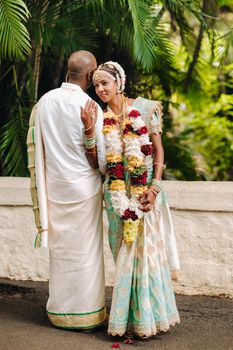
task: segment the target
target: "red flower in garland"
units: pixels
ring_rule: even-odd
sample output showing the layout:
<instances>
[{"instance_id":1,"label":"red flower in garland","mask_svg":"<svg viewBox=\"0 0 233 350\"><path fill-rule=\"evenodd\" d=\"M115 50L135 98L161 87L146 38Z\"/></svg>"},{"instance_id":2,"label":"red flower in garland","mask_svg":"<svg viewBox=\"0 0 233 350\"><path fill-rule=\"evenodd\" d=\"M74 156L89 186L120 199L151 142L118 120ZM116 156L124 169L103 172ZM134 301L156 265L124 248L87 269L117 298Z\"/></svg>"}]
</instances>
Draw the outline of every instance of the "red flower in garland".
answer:
<instances>
[{"instance_id":1,"label":"red flower in garland","mask_svg":"<svg viewBox=\"0 0 233 350\"><path fill-rule=\"evenodd\" d=\"M124 129L123 134L128 134L126 133L133 132L134 131L131 125L130 124L126 124Z\"/></svg>"},{"instance_id":2,"label":"red flower in garland","mask_svg":"<svg viewBox=\"0 0 233 350\"><path fill-rule=\"evenodd\" d=\"M142 154L143 152L146 156L148 155L152 155L153 153L153 149L152 145L148 145L149 144L145 145L142 145L141 148Z\"/></svg>"},{"instance_id":3,"label":"red flower in garland","mask_svg":"<svg viewBox=\"0 0 233 350\"><path fill-rule=\"evenodd\" d=\"M138 218L137 214L133 211L129 210L131 209L126 209L123 215L122 214L122 218L123 220L132 219L134 221L138 219Z\"/></svg>"},{"instance_id":4,"label":"red flower in garland","mask_svg":"<svg viewBox=\"0 0 233 350\"><path fill-rule=\"evenodd\" d=\"M110 347L113 348L118 348L119 349L120 348L120 344L119 343L115 343Z\"/></svg>"},{"instance_id":5,"label":"red flower in garland","mask_svg":"<svg viewBox=\"0 0 233 350\"><path fill-rule=\"evenodd\" d=\"M130 117L136 118L140 116L141 115L139 111L137 110L133 110L135 109L131 110L129 114L127 115Z\"/></svg>"},{"instance_id":6,"label":"red flower in garland","mask_svg":"<svg viewBox=\"0 0 233 350\"><path fill-rule=\"evenodd\" d=\"M124 168L123 164L117 164L117 165L109 167L109 174L110 176L114 176L118 178L119 179L123 179L124 177Z\"/></svg>"},{"instance_id":7,"label":"red flower in garland","mask_svg":"<svg viewBox=\"0 0 233 350\"><path fill-rule=\"evenodd\" d=\"M148 130L146 126L144 126L142 127L135 132L139 135L146 134L148 133Z\"/></svg>"},{"instance_id":8,"label":"red flower in garland","mask_svg":"<svg viewBox=\"0 0 233 350\"><path fill-rule=\"evenodd\" d=\"M137 176L133 177L132 175L131 179L131 183L134 185L146 185L147 183L147 171L146 171L141 175Z\"/></svg>"},{"instance_id":9,"label":"red flower in garland","mask_svg":"<svg viewBox=\"0 0 233 350\"><path fill-rule=\"evenodd\" d=\"M115 119L111 118L105 118L104 121L104 125L116 125L117 121Z\"/></svg>"},{"instance_id":10,"label":"red flower in garland","mask_svg":"<svg viewBox=\"0 0 233 350\"><path fill-rule=\"evenodd\" d=\"M116 177L120 179L123 179L124 177L123 172L122 172L118 170L116 170L115 173Z\"/></svg>"}]
</instances>

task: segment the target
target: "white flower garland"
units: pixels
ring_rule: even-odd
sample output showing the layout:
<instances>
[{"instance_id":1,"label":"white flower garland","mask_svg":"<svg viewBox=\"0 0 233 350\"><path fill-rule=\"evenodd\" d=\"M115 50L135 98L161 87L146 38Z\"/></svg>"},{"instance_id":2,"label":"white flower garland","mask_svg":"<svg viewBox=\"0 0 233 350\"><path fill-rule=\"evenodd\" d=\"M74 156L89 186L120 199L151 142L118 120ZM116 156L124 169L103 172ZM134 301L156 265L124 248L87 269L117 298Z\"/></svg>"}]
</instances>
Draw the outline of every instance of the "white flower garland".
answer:
<instances>
[{"instance_id":1,"label":"white flower garland","mask_svg":"<svg viewBox=\"0 0 233 350\"><path fill-rule=\"evenodd\" d=\"M139 219L143 217L144 213L140 208L140 203L137 195L131 193L131 198L129 198L126 192L126 189L120 191L118 190L109 190L110 193L112 205L116 213L120 216L124 215L125 210L129 209L135 212ZM149 139L149 134L143 134L133 137L123 136L123 140L125 152L124 153L128 160L131 155L135 157L143 163L146 164L146 156L142 153L141 148L142 145L152 145ZM110 127L108 132L105 135L105 140L106 150L107 154L112 153L116 155L122 155L123 150L123 146L120 133L118 129L114 127ZM129 117L133 131L137 131L141 128L147 126L140 115L137 118ZM135 110L135 108L128 106L128 115L131 110Z\"/></svg>"}]
</instances>

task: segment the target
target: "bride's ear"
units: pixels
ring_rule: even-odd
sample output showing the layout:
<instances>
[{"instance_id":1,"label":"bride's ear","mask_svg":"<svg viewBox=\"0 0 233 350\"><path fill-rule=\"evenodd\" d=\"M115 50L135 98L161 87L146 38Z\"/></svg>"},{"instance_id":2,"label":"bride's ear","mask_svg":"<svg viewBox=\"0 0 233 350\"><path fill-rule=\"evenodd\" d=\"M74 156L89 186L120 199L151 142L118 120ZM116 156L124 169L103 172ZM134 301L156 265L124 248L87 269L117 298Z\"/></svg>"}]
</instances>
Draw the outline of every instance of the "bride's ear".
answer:
<instances>
[{"instance_id":1,"label":"bride's ear","mask_svg":"<svg viewBox=\"0 0 233 350\"><path fill-rule=\"evenodd\" d=\"M118 94L122 93L121 92L119 88L117 83L115 81L116 87L116 93Z\"/></svg>"}]
</instances>

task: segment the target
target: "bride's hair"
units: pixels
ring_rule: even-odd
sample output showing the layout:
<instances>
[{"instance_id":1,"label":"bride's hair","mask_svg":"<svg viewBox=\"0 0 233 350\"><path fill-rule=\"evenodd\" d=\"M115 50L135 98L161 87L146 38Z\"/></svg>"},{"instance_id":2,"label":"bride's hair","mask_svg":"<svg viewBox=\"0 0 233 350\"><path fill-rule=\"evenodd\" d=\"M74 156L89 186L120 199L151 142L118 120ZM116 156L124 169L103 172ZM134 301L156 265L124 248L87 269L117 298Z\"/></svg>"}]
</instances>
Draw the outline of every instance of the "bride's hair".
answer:
<instances>
[{"instance_id":1,"label":"bride's hair","mask_svg":"<svg viewBox=\"0 0 233 350\"><path fill-rule=\"evenodd\" d=\"M116 62L111 61L107 61L99 66L95 72L93 76L93 80L95 80L95 78L101 74L101 71L103 71L110 75L116 80L117 86L117 91L120 93L124 91L125 87L126 76L124 70L120 64Z\"/></svg>"}]
</instances>

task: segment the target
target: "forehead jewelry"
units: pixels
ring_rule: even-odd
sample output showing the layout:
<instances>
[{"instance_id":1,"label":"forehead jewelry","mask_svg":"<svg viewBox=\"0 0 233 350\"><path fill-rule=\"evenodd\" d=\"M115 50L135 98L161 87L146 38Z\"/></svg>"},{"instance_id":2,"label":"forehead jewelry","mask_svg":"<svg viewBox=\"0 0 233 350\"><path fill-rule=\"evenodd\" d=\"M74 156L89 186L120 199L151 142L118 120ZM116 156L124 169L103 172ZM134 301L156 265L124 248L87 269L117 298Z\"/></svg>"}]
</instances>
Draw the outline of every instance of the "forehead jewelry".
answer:
<instances>
[{"instance_id":1,"label":"forehead jewelry","mask_svg":"<svg viewBox=\"0 0 233 350\"><path fill-rule=\"evenodd\" d=\"M96 83L102 79L107 78L105 79L110 79L114 81L116 80L111 74L104 70L98 69L97 69L93 75L93 82Z\"/></svg>"}]
</instances>

